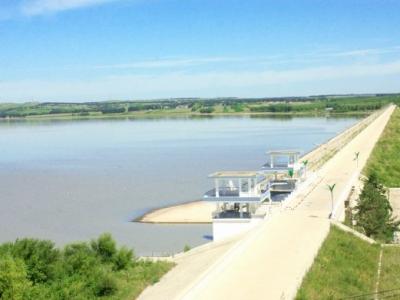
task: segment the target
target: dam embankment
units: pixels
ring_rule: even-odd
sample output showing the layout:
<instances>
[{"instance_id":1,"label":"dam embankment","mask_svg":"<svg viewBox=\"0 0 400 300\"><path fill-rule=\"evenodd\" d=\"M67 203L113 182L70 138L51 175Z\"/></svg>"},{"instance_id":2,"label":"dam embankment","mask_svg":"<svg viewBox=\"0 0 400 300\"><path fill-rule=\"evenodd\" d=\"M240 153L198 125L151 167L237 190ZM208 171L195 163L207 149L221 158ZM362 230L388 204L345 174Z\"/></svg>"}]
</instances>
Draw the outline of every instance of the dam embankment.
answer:
<instances>
[{"instance_id":1,"label":"dam embankment","mask_svg":"<svg viewBox=\"0 0 400 300\"><path fill-rule=\"evenodd\" d=\"M215 208L214 204L199 200L151 210L135 220L135 221L143 223L168 224L192 224L211 223L212 219L211 215ZM318 169L356 136L380 115L383 110L379 110L362 119L358 122L322 144L307 153L306 152L300 160L307 160L308 164L307 167L309 171L314 172Z\"/></svg>"},{"instance_id":2,"label":"dam embankment","mask_svg":"<svg viewBox=\"0 0 400 300\"><path fill-rule=\"evenodd\" d=\"M171 271L157 284L145 290L139 299L143 300L150 299L221 299L229 295L229 299L293 299L304 275L312 264L322 243L329 232L331 207L330 195L326 188L327 184L336 183L335 196L335 201L343 201L349 181L363 169L375 145L382 133L395 107L391 106L382 111L345 145L340 149L319 168L316 180L317 184L311 186L309 190L296 196L291 207L273 215L248 233L224 244L218 243L208 245L207 249L198 253L189 251L184 258L180 257L176 268ZM354 154L361 150L358 165L354 162ZM216 250L219 255L214 255Z\"/></svg>"}]
</instances>

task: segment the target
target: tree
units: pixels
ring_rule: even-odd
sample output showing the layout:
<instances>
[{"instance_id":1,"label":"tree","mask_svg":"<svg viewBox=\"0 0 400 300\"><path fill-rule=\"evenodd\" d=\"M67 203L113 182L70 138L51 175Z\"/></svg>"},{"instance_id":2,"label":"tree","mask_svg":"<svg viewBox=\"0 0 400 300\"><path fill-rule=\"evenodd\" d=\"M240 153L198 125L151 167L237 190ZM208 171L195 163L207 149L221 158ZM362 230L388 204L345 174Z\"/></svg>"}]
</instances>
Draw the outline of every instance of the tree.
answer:
<instances>
[{"instance_id":1,"label":"tree","mask_svg":"<svg viewBox=\"0 0 400 300\"><path fill-rule=\"evenodd\" d=\"M336 185L336 184L329 185L329 184L327 185L329 192L330 190L331 202L331 212L329 216L329 218L332 218L334 206L334 196L333 192Z\"/></svg>"},{"instance_id":2,"label":"tree","mask_svg":"<svg viewBox=\"0 0 400 300\"><path fill-rule=\"evenodd\" d=\"M386 191L382 184L380 184L375 173L371 173L367 179L365 180L364 187L361 193L356 208L355 219L357 222L357 226L361 227L367 236L385 242L389 242L393 240L393 236L395 231L399 230L400 222L395 220L392 215L392 208L386 194Z\"/></svg>"}]
</instances>

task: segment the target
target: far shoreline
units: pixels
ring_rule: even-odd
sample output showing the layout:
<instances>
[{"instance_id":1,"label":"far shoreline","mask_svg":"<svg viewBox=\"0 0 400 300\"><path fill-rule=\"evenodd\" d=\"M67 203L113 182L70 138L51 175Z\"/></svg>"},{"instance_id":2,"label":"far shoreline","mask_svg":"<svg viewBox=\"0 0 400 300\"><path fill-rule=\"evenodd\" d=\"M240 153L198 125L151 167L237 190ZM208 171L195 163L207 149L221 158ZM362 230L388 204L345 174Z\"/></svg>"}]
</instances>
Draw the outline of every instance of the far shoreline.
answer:
<instances>
[{"instance_id":1,"label":"far shoreline","mask_svg":"<svg viewBox=\"0 0 400 300\"><path fill-rule=\"evenodd\" d=\"M374 112L372 111L360 111L338 112L290 112L230 112L226 113L220 112L209 113L181 112L171 112L149 111L136 113L122 113L92 114L83 116L78 114L54 114L34 115L22 117L6 117L0 118L0 122L35 121L42 121L63 120L67 121L72 120L84 120L123 119L130 119L128 118L136 119L159 118L177 118L181 117L184 118L197 117L201 118L214 117L233 117L237 116L244 117L258 116L285 117L350 117L360 117L366 116Z\"/></svg>"}]
</instances>

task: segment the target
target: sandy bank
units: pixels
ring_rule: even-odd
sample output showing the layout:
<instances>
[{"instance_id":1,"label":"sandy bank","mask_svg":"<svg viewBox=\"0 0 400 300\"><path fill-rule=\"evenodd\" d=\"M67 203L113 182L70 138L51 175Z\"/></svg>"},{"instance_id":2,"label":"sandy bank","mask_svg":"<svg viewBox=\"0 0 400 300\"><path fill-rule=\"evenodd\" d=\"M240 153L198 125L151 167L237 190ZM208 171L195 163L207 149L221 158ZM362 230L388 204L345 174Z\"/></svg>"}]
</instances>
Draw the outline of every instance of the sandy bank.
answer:
<instances>
[{"instance_id":1,"label":"sandy bank","mask_svg":"<svg viewBox=\"0 0 400 300\"><path fill-rule=\"evenodd\" d=\"M215 211L215 204L210 203L198 200L200 201L195 201L158 209L152 211L146 214L137 220L136 221L144 223L166 223L171 224L188 223L193 224L200 223L211 223L211 214L214 209Z\"/></svg>"}]
</instances>

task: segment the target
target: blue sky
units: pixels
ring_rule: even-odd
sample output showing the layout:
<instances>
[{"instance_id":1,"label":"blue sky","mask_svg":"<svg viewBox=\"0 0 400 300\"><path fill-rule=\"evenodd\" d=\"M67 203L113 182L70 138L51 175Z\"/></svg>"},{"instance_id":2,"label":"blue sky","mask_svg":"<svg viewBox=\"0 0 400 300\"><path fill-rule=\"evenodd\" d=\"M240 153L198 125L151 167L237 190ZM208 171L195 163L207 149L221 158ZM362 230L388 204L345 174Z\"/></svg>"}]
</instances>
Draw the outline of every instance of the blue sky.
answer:
<instances>
[{"instance_id":1,"label":"blue sky","mask_svg":"<svg viewBox=\"0 0 400 300\"><path fill-rule=\"evenodd\" d=\"M346 93L400 92L400 1L339 0L329 1L278 0L274 1L189 0L0 0L0 101L90 101L116 99L140 99L182 97L218 97L222 96L261 97Z\"/></svg>"}]
</instances>

